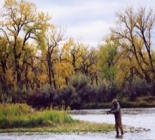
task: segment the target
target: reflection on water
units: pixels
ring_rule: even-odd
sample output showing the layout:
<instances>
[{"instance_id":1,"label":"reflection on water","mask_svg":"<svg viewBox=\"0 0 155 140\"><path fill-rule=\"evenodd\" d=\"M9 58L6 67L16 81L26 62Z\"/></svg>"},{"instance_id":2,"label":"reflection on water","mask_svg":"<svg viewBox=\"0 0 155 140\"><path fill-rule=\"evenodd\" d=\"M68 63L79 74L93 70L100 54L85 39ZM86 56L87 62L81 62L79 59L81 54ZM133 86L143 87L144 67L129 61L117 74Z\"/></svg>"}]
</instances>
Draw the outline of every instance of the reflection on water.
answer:
<instances>
[{"instance_id":1,"label":"reflection on water","mask_svg":"<svg viewBox=\"0 0 155 140\"><path fill-rule=\"evenodd\" d=\"M124 125L127 125L132 126L136 128L142 128L140 129L145 131L140 131L126 132L123 138L125 140L154 140L155 138L155 108L143 108L141 109L134 108L130 109L122 109L122 120ZM0 134L0 140L88 140L86 139L93 140L114 140L115 138L115 132L111 132L109 133L85 133L63 134L43 133L17 133L13 133L7 134L9 133L4 133ZM100 122L114 123L114 116L111 114L108 115L104 112L107 110L81 110L79 111L73 111L71 112L71 116L75 119L83 120L88 121L102 123Z\"/></svg>"}]
</instances>

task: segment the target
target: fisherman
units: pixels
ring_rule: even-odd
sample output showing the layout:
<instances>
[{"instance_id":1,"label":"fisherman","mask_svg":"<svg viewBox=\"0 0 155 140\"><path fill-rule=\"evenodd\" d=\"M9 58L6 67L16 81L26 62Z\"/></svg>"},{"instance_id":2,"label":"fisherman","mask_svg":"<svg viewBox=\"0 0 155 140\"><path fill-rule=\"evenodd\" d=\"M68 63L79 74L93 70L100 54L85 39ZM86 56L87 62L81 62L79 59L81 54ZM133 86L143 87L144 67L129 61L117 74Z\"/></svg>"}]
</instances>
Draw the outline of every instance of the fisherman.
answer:
<instances>
[{"instance_id":1,"label":"fisherman","mask_svg":"<svg viewBox=\"0 0 155 140\"><path fill-rule=\"evenodd\" d=\"M121 110L119 102L115 99L113 99L112 103L112 107L110 111L107 111L107 114L114 114L115 118L115 123L116 133L116 137L119 137L119 128L121 132L121 136L123 136L123 130L121 116Z\"/></svg>"}]
</instances>

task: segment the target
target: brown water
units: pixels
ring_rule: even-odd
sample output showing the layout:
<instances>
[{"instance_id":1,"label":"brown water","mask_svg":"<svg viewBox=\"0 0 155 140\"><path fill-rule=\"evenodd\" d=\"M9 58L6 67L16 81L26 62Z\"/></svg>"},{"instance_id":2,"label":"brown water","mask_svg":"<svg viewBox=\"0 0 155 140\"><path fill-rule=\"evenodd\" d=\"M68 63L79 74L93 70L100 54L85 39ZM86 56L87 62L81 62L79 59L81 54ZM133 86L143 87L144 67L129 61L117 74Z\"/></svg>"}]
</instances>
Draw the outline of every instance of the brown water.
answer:
<instances>
[{"instance_id":1,"label":"brown water","mask_svg":"<svg viewBox=\"0 0 155 140\"><path fill-rule=\"evenodd\" d=\"M127 140L155 140L155 108L148 108L138 109L134 108L136 109L122 109L122 120L124 125L127 125L131 127L134 127L134 129L126 132L125 133L122 139ZM110 132L108 133L67 133L63 134L45 133L4 133L0 134L0 140L112 140L116 139L115 136L115 132ZM101 123L101 122L114 123L114 116L105 114L105 110L84 110L80 111L72 111L72 112L71 116L75 119L83 120L92 122L96 122Z\"/></svg>"}]
</instances>

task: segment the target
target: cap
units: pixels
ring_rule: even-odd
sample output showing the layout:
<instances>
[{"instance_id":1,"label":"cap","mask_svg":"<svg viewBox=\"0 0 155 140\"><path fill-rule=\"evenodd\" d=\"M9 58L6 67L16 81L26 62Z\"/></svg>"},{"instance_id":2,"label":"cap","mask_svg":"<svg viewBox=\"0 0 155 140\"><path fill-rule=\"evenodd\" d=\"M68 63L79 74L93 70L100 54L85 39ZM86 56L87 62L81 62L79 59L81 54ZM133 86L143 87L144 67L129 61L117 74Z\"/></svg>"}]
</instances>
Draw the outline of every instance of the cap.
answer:
<instances>
[{"instance_id":1,"label":"cap","mask_svg":"<svg viewBox=\"0 0 155 140\"><path fill-rule=\"evenodd\" d=\"M117 99L113 99L112 102L112 103L116 103L117 101Z\"/></svg>"}]
</instances>

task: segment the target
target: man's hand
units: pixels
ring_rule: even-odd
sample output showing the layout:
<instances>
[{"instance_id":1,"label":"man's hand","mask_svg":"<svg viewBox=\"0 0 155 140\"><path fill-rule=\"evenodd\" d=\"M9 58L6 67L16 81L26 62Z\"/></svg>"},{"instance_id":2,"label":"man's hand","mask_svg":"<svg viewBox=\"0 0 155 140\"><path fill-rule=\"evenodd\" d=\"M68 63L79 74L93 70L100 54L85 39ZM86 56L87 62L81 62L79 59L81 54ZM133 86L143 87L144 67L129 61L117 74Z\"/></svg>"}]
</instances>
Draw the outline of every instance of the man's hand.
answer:
<instances>
[{"instance_id":1,"label":"man's hand","mask_svg":"<svg viewBox=\"0 0 155 140\"><path fill-rule=\"evenodd\" d=\"M110 114L112 112L110 111L106 111L107 114Z\"/></svg>"}]
</instances>

